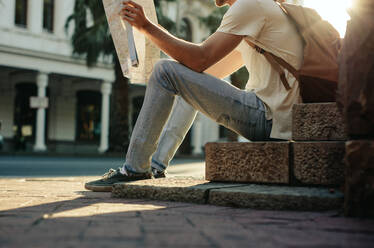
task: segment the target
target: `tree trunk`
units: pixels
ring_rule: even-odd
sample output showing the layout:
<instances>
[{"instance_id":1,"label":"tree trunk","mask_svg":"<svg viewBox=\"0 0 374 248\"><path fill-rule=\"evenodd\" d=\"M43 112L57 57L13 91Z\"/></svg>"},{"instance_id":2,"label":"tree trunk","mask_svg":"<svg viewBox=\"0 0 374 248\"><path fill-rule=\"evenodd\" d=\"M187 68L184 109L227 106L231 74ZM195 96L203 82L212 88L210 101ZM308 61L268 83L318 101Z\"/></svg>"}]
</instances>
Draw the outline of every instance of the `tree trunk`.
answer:
<instances>
[{"instance_id":1,"label":"tree trunk","mask_svg":"<svg viewBox=\"0 0 374 248\"><path fill-rule=\"evenodd\" d=\"M358 140L356 141L351 141L346 143L346 154L345 161L346 165L345 170L346 175L345 198L344 208L346 216L365 217L374 217L374 141L364 140Z\"/></svg>"},{"instance_id":2,"label":"tree trunk","mask_svg":"<svg viewBox=\"0 0 374 248\"><path fill-rule=\"evenodd\" d=\"M354 8L350 11L351 19L348 23L347 28L346 35L340 59L340 80L337 101L342 110L345 121L347 125L347 129L348 135L352 138L363 138L374 137L374 17L374 1L370 0L356 0Z\"/></svg>"},{"instance_id":3,"label":"tree trunk","mask_svg":"<svg viewBox=\"0 0 374 248\"><path fill-rule=\"evenodd\" d=\"M367 217L374 217L374 17L374 1L370 0L354 0L354 7L350 11L351 19L348 23L344 43L340 57L340 79L337 99L338 105L342 112L347 129L347 133L351 140L346 144L345 169L346 173L345 192L345 202L344 207L346 216Z\"/></svg>"},{"instance_id":4,"label":"tree trunk","mask_svg":"<svg viewBox=\"0 0 374 248\"><path fill-rule=\"evenodd\" d=\"M112 96L111 101L111 106L110 139L110 146L109 150L112 152L119 152L126 153L129 142L129 135L128 112L128 79L123 76L121 68L118 59L116 59L115 64L115 72L116 80L113 86Z\"/></svg>"}]
</instances>

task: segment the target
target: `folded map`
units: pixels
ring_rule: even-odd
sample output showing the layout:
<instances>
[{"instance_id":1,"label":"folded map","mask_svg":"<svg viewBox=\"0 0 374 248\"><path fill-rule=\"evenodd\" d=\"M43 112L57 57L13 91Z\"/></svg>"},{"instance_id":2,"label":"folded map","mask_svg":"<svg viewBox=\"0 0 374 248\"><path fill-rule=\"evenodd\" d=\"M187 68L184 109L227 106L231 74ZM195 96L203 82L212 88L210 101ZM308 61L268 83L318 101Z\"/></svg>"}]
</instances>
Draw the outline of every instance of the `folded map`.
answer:
<instances>
[{"instance_id":1,"label":"folded map","mask_svg":"<svg viewBox=\"0 0 374 248\"><path fill-rule=\"evenodd\" d=\"M103 3L110 30L113 40L118 58L120 62L122 71L124 76L130 79L131 83L143 84L147 83L153 68L153 65L160 59L160 51L152 42L145 38L146 37L126 22L122 20L119 14L123 0L103 0ZM147 17L153 22L157 24L157 17L153 0L132 0L142 6Z\"/></svg>"}]
</instances>

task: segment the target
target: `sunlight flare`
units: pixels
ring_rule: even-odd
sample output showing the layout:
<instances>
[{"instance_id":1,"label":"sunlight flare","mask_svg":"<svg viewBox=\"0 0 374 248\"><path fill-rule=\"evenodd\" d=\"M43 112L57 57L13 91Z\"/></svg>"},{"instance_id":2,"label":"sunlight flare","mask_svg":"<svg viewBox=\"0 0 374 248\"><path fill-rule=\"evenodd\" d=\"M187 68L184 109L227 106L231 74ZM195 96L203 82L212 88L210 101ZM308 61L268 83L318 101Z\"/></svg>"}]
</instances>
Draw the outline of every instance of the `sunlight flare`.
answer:
<instances>
[{"instance_id":1,"label":"sunlight flare","mask_svg":"<svg viewBox=\"0 0 374 248\"><path fill-rule=\"evenodd\" d=\"M319 14L320 14L322 18L330 22L339 32L341 37L344 37L346 29L346 23L350 18L346 10L352 6L353 0L304 0L304 6L309 7L316 9Z\"/></svg>"}]
</instances>

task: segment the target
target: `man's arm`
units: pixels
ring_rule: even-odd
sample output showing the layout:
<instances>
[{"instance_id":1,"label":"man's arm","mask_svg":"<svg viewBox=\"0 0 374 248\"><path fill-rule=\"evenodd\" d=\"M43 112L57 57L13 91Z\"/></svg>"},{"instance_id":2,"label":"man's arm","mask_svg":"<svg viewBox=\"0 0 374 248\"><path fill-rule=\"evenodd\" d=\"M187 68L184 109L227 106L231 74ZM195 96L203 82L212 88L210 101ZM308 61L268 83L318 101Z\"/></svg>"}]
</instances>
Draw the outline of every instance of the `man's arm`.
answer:
<instances>
[{"instance_id":1,"label":"man's arm","mask_svg":"<svg viewBox=\"0 0 374 248\"><path fill-rule=\"evenodd\" d=\"M240 52L239 52L235 50L229 54L218 62L207 69L206 68L205 73L207 73L218 78L222 79L230 75L234 72L241 68L244 64L242 57Z\"/></svg>"},{"instance_id":2,"label":"man's arm","mask_svg":"<svg viewBox=\"0 0 374 248\"><path fill-rule=\"evenodd\" d=\"M197 72L202 72L209 68L228 55L240 43L244 36L242 36L217 32L213 34L201 44L194 44L175 37L162 29L147 19L141 6L132 1L125 1L123 9L121 11L121 17L135 27L144 34L162 50L167 54L182 64Z\"/></svg>"}]
</instances>

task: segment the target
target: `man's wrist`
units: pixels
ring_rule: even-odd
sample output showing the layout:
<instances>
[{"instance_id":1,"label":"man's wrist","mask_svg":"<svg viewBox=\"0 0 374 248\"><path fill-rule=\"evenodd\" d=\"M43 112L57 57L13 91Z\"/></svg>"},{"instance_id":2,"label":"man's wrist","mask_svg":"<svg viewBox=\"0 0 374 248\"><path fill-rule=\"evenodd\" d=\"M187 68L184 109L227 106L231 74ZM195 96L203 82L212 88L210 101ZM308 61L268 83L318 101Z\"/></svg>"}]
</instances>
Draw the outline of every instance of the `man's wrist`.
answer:
<instances>
[{"instance_id":1,"label":"man's wrist","mask_svg":"<svg viewBox=\"0 0 374 248\"><path fill-rule=\"evenodd\" d=\"M143 26L141 27L140 32L145 33L147 33L152 25L152 22L146 18L146 20Z\"/></svg>"}]
</instances>

